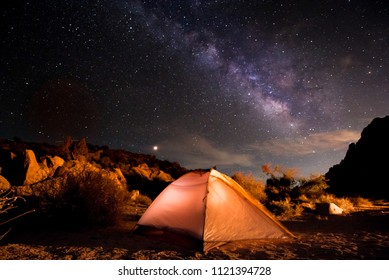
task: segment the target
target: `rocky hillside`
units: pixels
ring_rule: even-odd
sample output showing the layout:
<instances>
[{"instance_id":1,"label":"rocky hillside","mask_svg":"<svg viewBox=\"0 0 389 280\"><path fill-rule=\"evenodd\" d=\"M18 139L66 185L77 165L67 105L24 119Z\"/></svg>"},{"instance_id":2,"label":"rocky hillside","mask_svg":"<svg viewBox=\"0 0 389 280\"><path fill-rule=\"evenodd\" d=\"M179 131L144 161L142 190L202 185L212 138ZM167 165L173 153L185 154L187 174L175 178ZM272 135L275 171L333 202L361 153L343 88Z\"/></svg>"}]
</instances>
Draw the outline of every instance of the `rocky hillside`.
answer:
<instances>
[{"instance_id":1,"label":"rocky hillside","mask_svg":"<svg viewBox=\"0 0 389 280\"><path fill-rule=\"evenodd\" d=\"M389 199L389 181L387 177L389 169L389 116L381 118L376 118L362 131L361 138L355 143L350 144L345 157L340 163L332 167L325 176L329 180L330 190L337 195L350 195L377 198Z\"/></svg>"},{"instance_id":2,"label":"rocky hillside","mask_svg":"<svg viewBox=\"0 0 389 280\"><path fill-rule=\"evenodd\" d=\"M75 141L69 137L64 142L58 146L42 143L29 143L21 141L17 139L12 140L0 139L0 190L4 190L12 186L33 186L38 184L43 181L52 180L59 177L63 177L70 173L79 173L85 170L96 172L102 171L117 179L120 185L126 187L129 191L134 190L138 190L143 194L147 195L152 198L156 196L159 192L171 182L187 172L188 170L175 163L160 160L152 155L138 154L123 150L119 150L111 149L106 146L99 146L88 144L85 139Z\"/></svg>"}]
</instances>

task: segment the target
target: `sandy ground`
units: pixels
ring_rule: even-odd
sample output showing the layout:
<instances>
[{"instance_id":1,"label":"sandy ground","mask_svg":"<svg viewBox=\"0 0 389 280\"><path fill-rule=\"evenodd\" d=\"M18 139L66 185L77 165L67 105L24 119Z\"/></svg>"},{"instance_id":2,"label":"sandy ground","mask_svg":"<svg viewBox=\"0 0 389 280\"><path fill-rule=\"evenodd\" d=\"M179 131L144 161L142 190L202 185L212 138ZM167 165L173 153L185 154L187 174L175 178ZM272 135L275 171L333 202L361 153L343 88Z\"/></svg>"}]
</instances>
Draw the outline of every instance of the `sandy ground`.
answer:
<instances>
[{"instance_id":1,"label":"sandy ground","mask_svg":"<svg viewBox=\"0 0 389 280\"><path fill-rule=\"evenodd\" d=\"M186 247L179 244L168 243L130 233L144 209L134 206L124 218L120 225L108 228L79 231L65 231L41 230L30 228L26 230L15 228L0 242L0 259L43 259L47 260L56 259L74 259L78 260L85 259L113 260L126 259L271 259L311 259L324 259L328 260L341 259L357 260L362 259L389 259L389 203L382 203L373 207L360 209L353 213L340 216L319 217L312 215L307 215L297 220L281 222L296 235L296 239L244 241L230 243L212 250L205 254L198 250Z\"/></svg>"}]
</instances>

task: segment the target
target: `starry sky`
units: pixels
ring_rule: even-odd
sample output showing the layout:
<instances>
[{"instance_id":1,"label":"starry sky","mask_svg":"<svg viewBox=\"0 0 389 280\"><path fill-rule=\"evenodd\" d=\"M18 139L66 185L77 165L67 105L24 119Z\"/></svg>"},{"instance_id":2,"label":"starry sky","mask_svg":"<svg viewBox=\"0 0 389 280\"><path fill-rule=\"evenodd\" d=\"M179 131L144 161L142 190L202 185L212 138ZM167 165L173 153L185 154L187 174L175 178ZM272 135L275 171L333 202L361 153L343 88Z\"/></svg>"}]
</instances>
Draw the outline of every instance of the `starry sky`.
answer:
<instances>
[{"instance_id":1,"label":"starry sky","mask_svg":"<svg viewBox=\"0 0 389 280\"><path fill-rule=\"evenodd\" d=\"M178 162L186 168L209 168L216 165L218 169L229 174L239 171L261 174L261 165L267 163L298 169L300 175L323 173L344 158L349 143L357 141L363 128L375 118L389 115L389 3L385 0L326 0L275 1L229 0L210 1L194 0L169 1L165 0L84 0L69 0L11 1L1 2L0 137L11 139L16 136L25 141L59 144L67 135L77 138L86 137L89 143L123 149L139 153L154 154L160 159Z\"/></svg>"}]
</instances>

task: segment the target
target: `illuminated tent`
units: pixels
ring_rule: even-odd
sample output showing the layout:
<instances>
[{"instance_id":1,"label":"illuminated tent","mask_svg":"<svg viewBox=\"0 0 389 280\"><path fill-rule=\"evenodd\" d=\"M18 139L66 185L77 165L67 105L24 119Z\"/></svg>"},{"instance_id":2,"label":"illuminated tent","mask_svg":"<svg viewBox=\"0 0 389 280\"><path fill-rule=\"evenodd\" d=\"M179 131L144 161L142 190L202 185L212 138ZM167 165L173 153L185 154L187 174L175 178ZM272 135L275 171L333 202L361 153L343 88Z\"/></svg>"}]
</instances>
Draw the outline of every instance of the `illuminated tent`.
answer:
<instances>
[{"instance_id":1,"label":"illuminated tent","mask_svg":"<svg viewBox=\"0 0 389 280\"><path fill-rule=\"evenodd\" d=\"M294 236L285 227L281 225L265 207L250 195L237 183L229 177L213 169L208 172L191 172L184 175L165 188L152 203L137 223L138 227L158 230L162 232L172 232L188 236L201 241L205 252L215 247L230 241L262 239L263 238L280 238Z\"/></svg>"}]
</instances>

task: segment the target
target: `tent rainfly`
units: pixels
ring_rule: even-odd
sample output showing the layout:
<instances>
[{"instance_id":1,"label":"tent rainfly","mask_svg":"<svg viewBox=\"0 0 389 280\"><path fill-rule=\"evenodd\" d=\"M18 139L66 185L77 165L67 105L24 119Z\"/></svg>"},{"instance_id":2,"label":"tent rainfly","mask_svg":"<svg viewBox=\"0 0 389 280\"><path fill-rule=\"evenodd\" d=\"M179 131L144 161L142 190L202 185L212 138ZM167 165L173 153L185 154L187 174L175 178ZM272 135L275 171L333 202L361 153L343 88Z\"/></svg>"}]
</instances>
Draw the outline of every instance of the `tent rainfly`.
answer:
<instances>
[{"instance_id":1,"label":"tent rainfly","mask_svg":"<svg viewBox=\"0 0 389 280\"><path fill-rule=\"evenodd\" d=\"M242 240L251 240L267 238L275 238L294 237L264 206L250 195L236 182L231 178L211 168L210 172L194 171L184 175L166 187L156 198L137 223L137 227L156 229L168 232L172 232L191 237L202 242L204 252L228 242Z\"/></svg>"}]
</instances>

